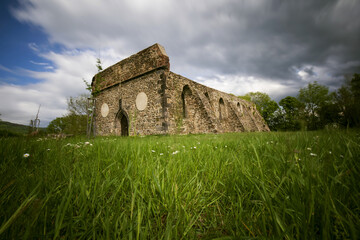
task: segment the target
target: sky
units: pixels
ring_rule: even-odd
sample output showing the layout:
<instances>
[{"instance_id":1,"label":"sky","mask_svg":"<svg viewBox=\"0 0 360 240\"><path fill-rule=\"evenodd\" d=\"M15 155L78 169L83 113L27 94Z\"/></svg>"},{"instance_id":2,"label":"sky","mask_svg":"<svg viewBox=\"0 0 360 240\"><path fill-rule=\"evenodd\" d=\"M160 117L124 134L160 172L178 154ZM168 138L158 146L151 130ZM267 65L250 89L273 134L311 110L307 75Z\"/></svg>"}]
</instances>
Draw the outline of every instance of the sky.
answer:
<instances>
[{"instance_id":1,"label":"sky","mask_svg":"<svg viewBox=\"0 0 360 240\"><path fill-rule=\"evenodd\" d=\"M1 0L0 8L0 118L5 121L29 125L29 120L34 119L40 105L39 117L44 128L50 121L67 113L67 99L87 92L84 80L90 83L93 76L97 71L95 59L100 58L105 68L155 43L161 44L165 49L170 59L170 70L207 86L229 93L240 95L258 91L267 93L272 99L278 101L287 96L297 96L299 89L315 81L334 91L355 73L360 73L360 0L221 0L85 0Z\"/></svg>"}]
</instances>

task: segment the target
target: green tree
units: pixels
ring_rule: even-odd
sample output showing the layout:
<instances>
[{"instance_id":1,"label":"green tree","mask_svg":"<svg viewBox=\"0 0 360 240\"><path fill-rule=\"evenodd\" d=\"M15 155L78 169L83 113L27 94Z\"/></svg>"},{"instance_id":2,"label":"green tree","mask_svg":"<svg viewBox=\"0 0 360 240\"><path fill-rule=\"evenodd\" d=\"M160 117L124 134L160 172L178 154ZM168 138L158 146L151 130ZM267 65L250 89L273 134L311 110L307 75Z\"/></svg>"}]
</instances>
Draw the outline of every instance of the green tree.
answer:
<instances>
[{"instance_id":1,"label":"green tree","mask_svg":"<svg viewBox=\"0 0 360 240\"><path fill-rule=\"evenodd\" d=\"M325 111L321 111L321 108L323 108L330 103L331 98L328 87L319 84L315 81L314 83L309 83L307 87L301 88L299 91L298 97L299 101L303 103L305 108L304 109L304 119L306 119L308 128L312 130L318 129L324 126L323 122L321 121L322 117L320 115Z\"/></svg>"},{"instance_id":2,"label":"green tree","mask_svg":"<svg viewBox=\"0 0 360 240\"><path fill-rule=\"evenodd\" d=\"M58 117L50 122L47 128L47 132L50 133L63 133L65 129L66 125L64 119L64 117Z\"/></svg>"},{"instance_id":3,"label":"green tree","mask_svg":"<svg viewBox=\"0 0 360 240\"><path fill-rule=\"evenodd\" d=\"M274 119L275 117L274 113L279 109L278 105L275 101L270 98L268 94L260 92L250 92L243 96L238 96L241 98L252 102L255 103L256 107L260 113L261 115L267 123L270 129L272 129L275 125Z\"/></svg>"},{"instance_id":4,"label":"green tree","mask_svg":"<svg viewBox=\"0 0 360 240\"><path fill-rule=\"evenodd\" d=\"M50 122L47 129L48 133L62 133L78 135L86 134L87 122L88 101L87 100L89 96L88 94L82 94L77 97L71 97L67 100L68 108L68 114L64 115L63 117L59 117Z\"/></svg>"},{"instance_id":5,"label":"green tree","mask_svg":"<svg viewBox=\"0 0 360 240\"><path fill-rule=\"evenodd\" d=\"M77 97L70 97L67 101L69 114L82 115L86 115L88 110L87 101L90 96L87 94L82 94Z\"/></svg>"},{"instance_id":6,"label":"green tree","mask_svg":"<svg viewBox=\"0 0 360 240\"><path fill-rule=\"evenodd\" d=\"M279 105L282 107L283 111L283 122L281 128L284 130L289 130L293 131L302 129L301 128L301 119L300 117L303 110L304 106L297 98L291 96L287 96L279 101Z\"/></svg>"},{"instance_id":7,"label":"green tree","mask_svg":"<svg viewBox=\"0 0 360 240\"><path fill-rule=\"evenodd\" d=\"M81 115L69 114L68 115L61 117L59 117L55 119L50 122L47 128L47 132L50 133L61 133L77 135L82 135L86 133L86 122L87 118L85 115Z\"/></svg>"},{"instance_id":8,"label":"green tree","mask_svg":"<svg viewBox=\"0 0 360 240\"><path fill-rule=\"evenodd\" d=\"M360 75L355 73L351 80L346 81L336 92L334 97L336 104L338 108L338 123L343 126L352 127L360 126L360 103L359 105L360 97Z\"/></svg>"}]
</instances>

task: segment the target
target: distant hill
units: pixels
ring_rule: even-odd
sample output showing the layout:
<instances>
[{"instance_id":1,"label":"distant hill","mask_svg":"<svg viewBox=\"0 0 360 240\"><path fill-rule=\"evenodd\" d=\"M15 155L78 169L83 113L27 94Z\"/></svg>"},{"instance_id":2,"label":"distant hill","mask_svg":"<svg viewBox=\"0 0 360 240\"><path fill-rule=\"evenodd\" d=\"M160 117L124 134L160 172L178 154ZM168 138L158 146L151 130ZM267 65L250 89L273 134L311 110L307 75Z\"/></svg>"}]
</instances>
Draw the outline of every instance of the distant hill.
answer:
<instances>
[{"instance_id":1,"label":"distant hill","mask_svg":"<svg viewBox=\"0 0 360 240\"><path fill-rule=\"evenodd\" d=\"M21 135L26 134L28 133L29 127L29 126L13 123L4 121L0 121L0 130L7 131L17 134ZM44 130L47 128L39 128L39 130Z\"/></svg>"}]
</instances>

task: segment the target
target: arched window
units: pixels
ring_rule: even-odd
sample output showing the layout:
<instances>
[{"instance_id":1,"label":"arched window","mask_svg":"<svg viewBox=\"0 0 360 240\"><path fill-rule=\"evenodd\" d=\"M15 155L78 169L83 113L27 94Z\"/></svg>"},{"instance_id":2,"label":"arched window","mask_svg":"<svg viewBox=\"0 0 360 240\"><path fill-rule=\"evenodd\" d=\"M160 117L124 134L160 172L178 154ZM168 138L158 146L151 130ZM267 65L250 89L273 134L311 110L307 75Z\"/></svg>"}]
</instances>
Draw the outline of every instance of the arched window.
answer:
<instances>
[{"instance_id":1,"label":"arched window","mask_svg":"<svg viewBox=\"0 0 360 240\"><path fill-rule=\"evenodd\" d=\"M219 119L221 120L225 118L225 106L224 101L221 97L219 100Z\"/></svg>"},{"instance_id":2,"label":"arched window","mask_svg":"<svg viewBox=\"0 0 360 240\"><path fill-rule=\"evenodd\" d=\"M242 105L238 102L237 105L238 108L241 113L243 113Z\"/></svg>"},{"instance_id":3,"label":"arched window","mask_svg":"<svg viewBox=\"0 0 360 240\"><path fill-rule=\"evenodd\" d=\"M210 98L208 93L206 91L204 94L206 98L210 101Z\"/></svg>"},{"instance_id":4,"label":"arched window","mask_svg":"<svg viewBox=\"0 0 360 240\"><path fill-rule=\"evenodd\" d=\"M192 93L189 86L187 85L186 84L183 88L182 95L181 93L182 107L182 112L183 118L187 118L188 116L188 100L191 96Z\"/></svg>"}]
</instances>

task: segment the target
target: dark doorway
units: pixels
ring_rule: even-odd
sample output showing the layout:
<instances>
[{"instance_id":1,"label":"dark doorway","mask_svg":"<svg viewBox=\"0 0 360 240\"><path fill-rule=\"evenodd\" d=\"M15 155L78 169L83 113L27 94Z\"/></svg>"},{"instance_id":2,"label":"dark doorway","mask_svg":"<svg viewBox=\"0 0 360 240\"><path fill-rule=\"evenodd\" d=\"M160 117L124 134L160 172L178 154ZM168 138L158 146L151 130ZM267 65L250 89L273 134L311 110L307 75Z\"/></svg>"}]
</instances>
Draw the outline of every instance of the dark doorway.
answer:
<instances>
[{"instance_id":1,"label":"dark doorway","mask_svg":"<svg viewBox=\"0 0 360 240\"><path fill-rule=\"evenodd\" d=\"M122 113L120 117L119 121L120 119L121 129L121 136L127 136L129 135L128 126L128 121L127 117L123 114Z\"/></svg>"},{"instance_id":2,"label":"dark doorway","mask_svg":"<svg viewBox=\"0 0 360 240\"><path fill-rule=\"evenodd\" d=\"M119 99L119 109L116 115L115 122L115 131L116 135L127 136L129 136L129 123L128 119L129 119L127 114L126 111L123 110L122 103L122 99ZM120 122L120 127L119 125Z\"/></svg>"}]
</instances>

